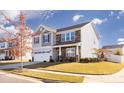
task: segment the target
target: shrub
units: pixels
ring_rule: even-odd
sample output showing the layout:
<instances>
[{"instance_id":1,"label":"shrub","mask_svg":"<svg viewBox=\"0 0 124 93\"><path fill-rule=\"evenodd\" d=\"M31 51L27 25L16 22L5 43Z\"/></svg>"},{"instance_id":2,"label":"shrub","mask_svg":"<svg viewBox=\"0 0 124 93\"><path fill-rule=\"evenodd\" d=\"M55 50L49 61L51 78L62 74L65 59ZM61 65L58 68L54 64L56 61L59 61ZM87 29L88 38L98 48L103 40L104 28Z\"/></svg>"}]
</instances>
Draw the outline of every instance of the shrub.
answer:
<instances>
[{"instance_id":1,"label":"shrub","mask_svg":"<svg viewBox=\"0 0 124 93\"><path fill-rule=\"evenodd\" d=\"M80 62L83 63L88 63L97 62L102 61L98 58L84 58L80 59Z\"/></svg>"},{"instance_id":2,"label":"shrub","mask_svg":"<svg viewBox=\"0 0 124 93\"><path fill-rule=\"evenodd\" d=\"M46 63L48 61L44 60L43 62Z\"/></svg>"},{"instance_id":3,"label":"shrub","mask_svg":"<svg viewBox=\"0 0 124 93\"><path fill-rule=\"evenodd\" d=\"M50 62L54 62L54 60L52 59L50 59Z\"/></svg>"},{"instance_id":4,"label":"shrub","mask_svg":"<svg viewBox=\"0 0 124 93\"><path fill-rule=\"evenodd\" d=\"M122 53L121 49L116 49L114 54L117 55L122 55Z\"/></svg>"},{"instance_id":5,"label":"shrub","mask_svg":"<svg viewBox=\"0 0 124 93\"><path fill-rule=\"evenodd\" d=\"M33 60L29 59L29 63L30 62Z\"/></svg>"},{"instance_id":6,"label":"shrub","mask_svg":"<svg viewBox=\"0 0 124 93\"><path fill-rule=\"evenodd\" d=\"M101 61L107 61L107 58L100 58L102 59L98 59Z\"/></svg>"}]
</instances>

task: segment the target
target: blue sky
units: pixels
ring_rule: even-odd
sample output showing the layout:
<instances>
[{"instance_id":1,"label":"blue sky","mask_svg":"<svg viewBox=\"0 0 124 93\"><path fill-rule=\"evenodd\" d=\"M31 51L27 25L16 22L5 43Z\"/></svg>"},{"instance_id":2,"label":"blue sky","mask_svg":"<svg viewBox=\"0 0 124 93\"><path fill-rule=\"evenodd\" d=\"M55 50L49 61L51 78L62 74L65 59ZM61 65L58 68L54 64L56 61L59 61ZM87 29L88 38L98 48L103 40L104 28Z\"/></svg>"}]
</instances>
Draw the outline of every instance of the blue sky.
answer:
<instances>
[{"instance_id":1,"label":"blue sky","mask_svg":"<svg viewBox=\"0 0 124 93\"><path fill-rule=\"evenodd\" d=\"M122 10L114 11L116 10L94 10L70 10L46 11L39 11L33 10L35 11L24 11L24 12L26 16L26 23L35 31L37 27L41 24L47 25L53 28L58 28L65 27L76 24L87 22L92 20L94 23L97 31L100 35L100 46L111 44L124 44L124 11ZM16 10L16 12L13 12L10 16L14 17L13 16L18 14ZM15 16L14 19L16 19Z\"/></svg>"}]
</instances>

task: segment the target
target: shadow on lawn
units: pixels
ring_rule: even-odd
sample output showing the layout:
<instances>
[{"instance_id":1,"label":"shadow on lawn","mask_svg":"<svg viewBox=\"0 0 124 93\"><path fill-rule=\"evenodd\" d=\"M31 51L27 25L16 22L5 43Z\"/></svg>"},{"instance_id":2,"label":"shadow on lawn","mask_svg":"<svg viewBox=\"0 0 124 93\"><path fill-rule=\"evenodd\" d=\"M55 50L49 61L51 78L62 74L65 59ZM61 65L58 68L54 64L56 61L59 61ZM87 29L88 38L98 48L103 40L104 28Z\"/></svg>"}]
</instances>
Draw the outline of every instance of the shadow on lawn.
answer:
<instances>
[{"instance_id":1,"label":"shadow on lawn","mask_svg":"<svg viewBox=\"0 0 124 93\"><path fill-rule=\"evenodd\" d=\"M62 81L54 80L42 79L41 81L45 83L65 83Z\"/></svg>"},{"instance_id":2,"label":"shadow on lawn","mask_svg":"<svg viewBox=\"0 0 124 93\"><path fill-rule=\"evenodd\" d=\"M39 63L26 66L24 66L24 68L28 68L32 69L39 68L44 68L55 65L64 64L65 62L56 62L52 63L48 62L50 63ZM66 62L66 63L67 63L68 62Z\"/></svg>"}]
</instances>

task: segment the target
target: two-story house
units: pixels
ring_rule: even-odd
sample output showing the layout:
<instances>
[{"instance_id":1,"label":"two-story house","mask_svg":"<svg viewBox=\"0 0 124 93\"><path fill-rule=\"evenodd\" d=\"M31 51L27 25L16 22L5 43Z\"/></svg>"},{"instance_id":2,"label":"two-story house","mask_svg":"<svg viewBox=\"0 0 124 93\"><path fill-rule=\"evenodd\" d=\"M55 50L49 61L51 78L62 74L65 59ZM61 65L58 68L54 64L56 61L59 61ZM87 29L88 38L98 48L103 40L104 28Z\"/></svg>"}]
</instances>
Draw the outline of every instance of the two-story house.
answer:
<instances>
[{"instance_id":1,"label":"two-story house","mask_svg":"<svg viewBox=\"0 0 124 93\"><path fill-rule=\"evenodd\" d=\"M47 26L41 25L37 28L36 33L35 31L36 35L33 38L33 49L32 56L34 61L49 61L51 59L58 62L59 61L65 61L69 60L74 61L78 61L82 58L93 58L97 56L94 53L93 47L94 48L99 48L99 36L95 29L94 24L91 22L87 22L85 23L79 24L67 27L56 29L51 28Z\"/></svg>"},{"instance_id":2,"label":"two-story house","mask_svg":"<svg viewBox=\"0 0 124 93\"><path fill-rule=\"evenodd\" d=\"M13 47L17 46L16 45L16 43L10 42L1 41L0 44L0 60L20 60L22 58L19 56L16 56L16 53L14 53L15 51L14 52ZM29 51L25 51L25 55L24 56L23 54L22 59L26 61L27 60L28 61L32 59L32 54L31 56L32 51L33 50ZM31 44L28 45L32 46L32 41Z\"/></svg>"},{"instance_id":3,"label":"two-story house","mask_svg":"<svg viewBox=\"0 0 124 93\"><path fill-rule=\"evenodd\" d=\"M4 42L6 41L1 41L0 44L0 60L5 60L14 59L16 58L12 55L12 51L10 51L10 48L14 46L14 43Z\"/></svg>"}]
</instances>

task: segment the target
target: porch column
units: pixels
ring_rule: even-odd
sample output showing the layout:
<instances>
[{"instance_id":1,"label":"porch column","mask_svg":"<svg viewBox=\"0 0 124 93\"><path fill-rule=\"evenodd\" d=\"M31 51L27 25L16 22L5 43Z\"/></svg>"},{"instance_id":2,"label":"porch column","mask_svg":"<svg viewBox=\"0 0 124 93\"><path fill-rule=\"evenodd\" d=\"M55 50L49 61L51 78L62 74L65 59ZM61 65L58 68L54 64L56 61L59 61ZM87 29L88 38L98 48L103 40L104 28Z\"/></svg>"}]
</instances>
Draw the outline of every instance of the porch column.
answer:
<instances>
[{"instance_id":1,"label":"porch column","mask_svg":"<svg viewBox=\"0 0 124 93\"><path fill-rule=\"evenodd\" d=\"M59 47L59 62L61 62L61 53L62 55L61 51L61 47Z\"/></svg>"},{"instance_id":2,"label":"porch column","mask_svg":"<svg viewBox=\"0 0 124 93\"><path fill-rule=\"evenodd\" d=\"M77 44L76 49L76 61L79 62L80 62L79 51L79 46Z\"/></svg>"}]
</instances>

